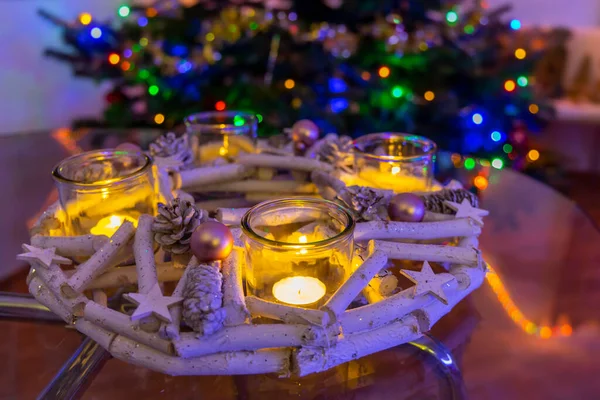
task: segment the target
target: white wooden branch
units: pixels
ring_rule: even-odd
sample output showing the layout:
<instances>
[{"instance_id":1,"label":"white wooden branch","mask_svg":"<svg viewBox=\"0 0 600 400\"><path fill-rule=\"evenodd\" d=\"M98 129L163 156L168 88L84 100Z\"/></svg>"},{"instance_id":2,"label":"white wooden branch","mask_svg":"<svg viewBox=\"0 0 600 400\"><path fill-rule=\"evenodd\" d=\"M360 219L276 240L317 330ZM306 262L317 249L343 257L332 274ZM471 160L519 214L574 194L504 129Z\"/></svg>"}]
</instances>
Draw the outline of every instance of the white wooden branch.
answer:
<instances>
[{"instance_id":1,"label":"white wooden branch","mask_svg":"<svg viewBox=\"0 0 600 400\"><path fill-rule=\"evenodd\" d=\"M254 325L239 325L225 328L210 336L199 339L195 333L182 333L180 339L174 342L175 349L178 355L183 358L191 358L220 352L235 351L251 351L268 348L308 346L320 346L327 347L334 344L339 333L339 327L324 328L314 326L295 324L258 324Z\"/></svg>"},{"instance_id":2,"label":"white wooden branch","mask_svg":"<svg viewBox=\"0 0 600 400\"><path fill-rule=\"evenodd\" d=\"M244 180L238 181L199 186L189 189L194 192L267 192L285 194L312 194L316 193L316 187L311 183L301 183L293 181L286 181L282 180L276 181L252 180Z\"/></svg>"},{"instance_id":3,"label":"white wooden branch","mask_svg":"<svg viewBox=\"0 0 600 400\"><path fill-rule=\"evenodd\" d=\"M228 257L224 260L222 265L223 283L223 306L226 312L226 317L224 323L225 326L236 326L244 323L250 314L246 307L243 290L242 277L242 258L246 256L239 250L234 248Z\"/></svg>"},{"instance_id":4,"label":"white wooden branch","mask_svg":"<svg viewBox=\"0 0 600 400\"><path fill-rule=\"evenodd\" d=\"M59 266L55 264L51 264L49 268L42 267L37 265L32 265L33 269L35 269L34 276L38 276L45 286L52 292L59 302L65 306L74 316L79 317L83 315L83 309L85 305L89 300L80 293L76 293L71 297L64 295L61 289L67 282L65 275Z\"/></svg>"},{"instance_id":5,"label":"white wooden branch","mask_svg":"<svg viewBox=\"0 0 600 400\"><path fill-rule=\"evenodd\" d=\"M47 248L56 247L56 254L66 257L89 257L99 250L109 239L103 235L90 235L74 236L46 236L36 235L31 238L31 244L36 247Z\"/></svg>"},{"instance_id":6,"label":"white wooden branch","mask_svg":"<svg viewBox=\"0 0 600 400\"><path fill-rule=\"evenodd\" d=\"M290 357L291 349L270 349L253 352L229 352L189 359L169 356L122 336L116 336L110 346L110 351L113 356L126 362L155 370L172 376L187 375L232 375L255 374L276 373L285 376L289 375Z\"/></svg>"},{"instance_id":7,"label":"white wooden branch","mask_svg":"<svg viewBox=\"0 0 600 400\"><path fill-rule=\"evenodd\" d=\"M303 347L294 350L292 359L293 365L292 371L299 376L304 376L313 373L324 371L343 363L366 356L415 339L421 336L418 324L414 316L407 316L401 320L370 331L345 336L338 344L327 348L315 347Z\"/></svg>"},{"instance_id":8,"label":"white wooden branch","mask_svg":"<svg viewBox=\"0 0 600 400\"><path fill-rule=\"evenodd\" d=\"M138 220L138 226L135 232L133 250L135 261L137 275L138 289L138 293L147 294L158 282L154 250L154 239L152 230L153 216L146 214L142 214ZM141 329L147 332L157 332L161 323L155 316L151 315L140 320L139 325Z\"/></svg>"},{"instance_id":9,"label":"white wooden branch","mask_svg":"<svg viewBox=\"0 0 600 400\"><path fill-rule=\"evenodd\" d=\"M410 288L386 298L384 301L380 301L373 303L344 312L339 318L344 334L347 334L375 329L401 318L408 314L437 300L432 295L420 296L413 299L414 288Z\"/></svg>"},{"instance_id":10,"label":"white wooden branch","mask_svg":"<svg viewBox=\"0 0 600 400\"><path fill-rule=\"evenodd\" d=\"M348 306L353 300L369 282L387 263L388 259L384 252L376 251L368 257L352 274L336 291L330 298L321 308L321 310L329 312L337 318L340 314L344 312Z\"/></svg>"},{"instance_id":11,"label":"white wooden branch","mask_svg":"<svg viewBox=\"0 0 600 400\"><path fill-rule=\"evenodd\" d=\"M385 221L374 221L357 223L354 235L355 241L363 241L375 239L417 239L424 240L479 235L481 232L481 227L473 221L465 218L439 222L424 222L420 223Z\"/></svg>"},{"instance_id":12,"label":"white wooden branch","mask_svg":"<svg viewBox=\"0 0 600 400\"><path fill-rule=\"evenodd\" d=\"M79 318L75 323L75 328L80 332L84 334L92 339L102 347L108 351L112 342L118 335L115 333L108 330L104 329L97 325L83 318Z\"/></svg>"},{"instance_id":13,"label":"white wooden branch","mask_svg":"<svg viewBox=\"0 0 600 400\"><path fill-rule=\"evenodd\" d=\"M182 189L197 187L203 185L215 184L221 182L234 181L245 177L252 173L252 169L240 164L227 164L227 165L208 167L202 167L188 170L184 170L174 174L176 185L175 189L184 188Z\"/></svg>"},{"instance_id":14,"label":"white wooden branch","mask_svg":"<svg viewBox=\"0 0 600 400\"><path fill-rule=\"evenodd\" d=\"M127 337L138 342L146 345L167 354L173 354L173 349L171 342L160 338L158 334L154 333L149 333L139 328L133 323L128 315L116 311L93 302L88 302L85 307L84 312L84 318L89 321L105 329Z\"/></svg>"},{"instance_id":15,"label":"white wooden branch","mask_svg":"<svg viewBox=\"0 0 600 400\"><path fill-rule=\"evenodd\" d=\"M75 273L69 279L67 283L63 288L63 292L68 296L73 295L73 292L80 292L86 288L97 276L110 267L114 266L114 262L118 257L119 250L126 246L136 230L130 221L125 221L113 235L105 245L85 262L79 265Z\"/></svg>"},{"instance_id":16,"label":"white wooden branch","mask_svg":"<svg viewBox=\"0 0 600 400\"><path fill-rule=\"evenodd\" d=\"M284 169L310 172L315 170L328 171L333 171L333 166L327 163L321 162L316 160L303 157L293 156L283 156L263 154L240 154L236 161L240 164L255 167L267 167L279 169Z\"/></svg>"},{"instance_id":17,"label":"white wooden branch","mask_svg":"<svg viewBox=\"0 0 600 400\"><path fill-rule=\"evenodd\" d=\"M41 279L35 275L28 283L28 289L38 302L45 306L67 323L70 324L74 322L75 318L72 311L68 308L54 295L52 291L48 289Z\"/></svg>"},{"instance_id":18,"label":"white wooden branch","mask_svg":"<svg viewBox=\"0 0 600 400\"><path fill-rule=\"evenodd\" d=\"M282 321L286 323L295 324L310 324L323 327L328 325L330 320L328 313L321 310L309 309L285 305L260 299L254 296L248 296L246 299L246 305L253 318L263 317Z\"/></svg>"},{"instance_id":19,"label":"white wooden branch","mask_svg":"<svg viewBox=\"0 0 600 400\"><path fill-rule=\"evenodd\" d=\"M133 249L137 274L138 286L138 292L142 294L147 294L150 290L158 281L153 245L154 242L152 229L153 217L149 215L145 214L139 217L138 224L134 239L134 244Z\"/></svg>"},{"instance_id":20,"label":"white wooden branch","mask_svg":"<svg viewBox=\"0 0 600 400\"><path fill-rule=\"evenodd\" d=\"M418 261L441 262L445 262L475 266L478 264L478 255L476 250L472 249L439 245L410 244L379 241L371 241L369 247L374 246L372 250L380 250L387 254L389 259L411 260Z\"/></svg>"},{"instance_id":21,"label":"white wooden branch","mask_svg":"<svg viewBox=\"0 0 600 400\"><path fill-rule=\"evenodd\" d=\"M133 285L137 284L137 273L136 266L130 266L116 267L108 270L108 271L94 279L87 287L87 289L100 289L117 288L122 286ZM174 268L172 263L158 263L156 268L158 280L160 282L170 282L179 280L183 274L184 269L180 268ZM73 275L77 270L69 270L64 272L68 276Z\"/></svg>"}]
</instances>

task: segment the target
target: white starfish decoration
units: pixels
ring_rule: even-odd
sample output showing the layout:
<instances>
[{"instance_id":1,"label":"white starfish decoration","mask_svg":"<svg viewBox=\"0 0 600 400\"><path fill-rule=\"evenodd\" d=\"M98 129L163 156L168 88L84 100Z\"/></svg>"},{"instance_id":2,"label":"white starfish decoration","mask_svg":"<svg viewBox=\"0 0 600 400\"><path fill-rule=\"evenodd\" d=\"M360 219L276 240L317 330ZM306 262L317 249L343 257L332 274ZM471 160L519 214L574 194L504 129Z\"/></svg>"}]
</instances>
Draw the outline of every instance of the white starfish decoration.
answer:
<instances>
[{"instance_id":1,"label":"white starfish decoration","mask_svg":"<svg viewBox=\"0 0 600 400\"><path fill-rule=\"evenodd\" d=\"M30 262L36 262L44 267L49 268L52 263L63 264L70 264L73 262L69 259L55 254L56 248L52 247L45 249L25 244L22 244L22 249L26 252L17 255L17 259Z\"/></svg>"},{"instance_id":2,"label":"white starfish decoration","mask_svg":"<svg viewBox=\"0 0 600 400\"><path fill-rule=\"evenodd\" d=\"M453 275L447 273L435 274L426 260L423 264L421 271L401 270L401 274L405 276L415 284L414 296L419 296L423 294L431 294L437 298L443 303L447 305L448 301L443 286L455 279Z\"/></svg>"},{"instance_id":3,"label":"white starfish decoration","mask_svg":"<svg viewBox=\"0 0 600 400\"><path fill-rule=\"evenodd\" d=\"M129 300L138 306L135 311L131 316L131 320L138 320L153 315L166 322L172 322L171 316L168 307L182 301L183 297L175 297L163 296L158 283L157 282L147 294L133 293L123 295Z\"/></svg>"},{"instance_id":4,"label":"white starfish decoration","mask_svg":"<svg viewBox=\"0 0 600 400\"><path fill-rule=\"evenodd\" d=\"M482 217L486 216L490 213L486 210L473 207L468 199L463 199L462 203L458 203L450 201L445 201L445 204L451 208L456 211L456 218L471 218L479 224L483 225Z\"/></svg>"}]
</instances>

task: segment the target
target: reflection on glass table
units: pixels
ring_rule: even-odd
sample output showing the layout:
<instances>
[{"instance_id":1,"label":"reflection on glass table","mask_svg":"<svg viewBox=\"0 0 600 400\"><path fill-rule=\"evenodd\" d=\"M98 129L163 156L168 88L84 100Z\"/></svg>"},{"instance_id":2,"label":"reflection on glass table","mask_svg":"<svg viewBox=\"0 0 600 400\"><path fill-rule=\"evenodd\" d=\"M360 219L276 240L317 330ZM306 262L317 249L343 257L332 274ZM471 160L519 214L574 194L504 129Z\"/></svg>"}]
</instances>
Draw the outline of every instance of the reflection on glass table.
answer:
<instances>
[{"instance_id":1,"label":"reflection on glass table","mask_svg":"<svg viewBox=\"0 0 600 400\"><path fill-rule=\"evenodd\" d=\"M550 188L523 175L507 170L483 169L489 186L482 192L482 207L491 211L480 241L484 257L493 270L482 287L464 300L435 326L430 335L451 351L449 355L438 354L437 361L430 353L444 348L424 347L424 342L398 347L346 364L327 372L299 380L277 379L271 376L205 377L170 377L110 359L86 391L86 398L124 398L136 395L154 398L161 395L183 398L198 396L214 399L250 399L270 397L306 399L438 399L459 398L461 389L472 399L595 398L600 391L600 382L594 378L594 371L600 370L599 326L600 308L600 231L574 203ZM27 239L26 221L52 199L52 184L49 172L55 163L80 148L100 147L121 140L107 136L103 139L87 135L76 137L54 133L0 138L0 182L9 192L0 199L3 209L16 210L2 215L7 227L13 227L11 235L3 235L0 244L3 264L14 266L19 244ZM0 378L0 398L32 398L39 394L81 342L81 335L60 325L6 320L0 320L0 352L9 368ZM0 290L25 292L22 273L4 282ZM16 168L19 152L24 151L37 163ZM463 172L448 167L438 170L438 177L460 177ZM451 364L462 372L462 388L451 380Z\"/></svg>"}]
</instances>

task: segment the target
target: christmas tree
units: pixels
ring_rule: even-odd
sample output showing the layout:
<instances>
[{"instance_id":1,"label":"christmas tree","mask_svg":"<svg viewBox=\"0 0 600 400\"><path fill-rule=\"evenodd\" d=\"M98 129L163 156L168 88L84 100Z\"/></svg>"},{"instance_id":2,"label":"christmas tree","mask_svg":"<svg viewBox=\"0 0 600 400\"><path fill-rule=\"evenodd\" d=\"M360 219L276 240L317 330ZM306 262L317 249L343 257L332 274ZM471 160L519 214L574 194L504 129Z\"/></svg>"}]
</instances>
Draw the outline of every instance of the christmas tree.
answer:
<instances>
[{"instance_id":1,"label":"christmas tree","mask_svg":"<svg viewBox=\"0 0 600 400\"><path fill-rule=\"evenodd\" d=\"M120 6L114 21L107 23L94 20L90 14L81 14L75 22L67 22L46 13L41 14L63 28L68 51L49 49L47 55L70 62L75 75L114 82L114 89L106 96L107 106L101 124L112 126L158 126L169 129L180 123L186 115L203 110L250 110L258 115L260 135L278 133L300 119L312 119L325 132L335 132L352 136L384 131L409 132L432 138L444 149L484 158L483 162L498 168L511 162L520 168L532 160L528 139L553 112L534 85L533 68L544 48L544 38L537 33L522 34L519 20L507 20L503 17L509 7L491 10L482 1L412 0L387 0L383 1L341 0L190 1L180 2L169 0L158 2L151 7ZM477 158L469 158L464 164L468 169Z\"/></svg>"}]
</instances>

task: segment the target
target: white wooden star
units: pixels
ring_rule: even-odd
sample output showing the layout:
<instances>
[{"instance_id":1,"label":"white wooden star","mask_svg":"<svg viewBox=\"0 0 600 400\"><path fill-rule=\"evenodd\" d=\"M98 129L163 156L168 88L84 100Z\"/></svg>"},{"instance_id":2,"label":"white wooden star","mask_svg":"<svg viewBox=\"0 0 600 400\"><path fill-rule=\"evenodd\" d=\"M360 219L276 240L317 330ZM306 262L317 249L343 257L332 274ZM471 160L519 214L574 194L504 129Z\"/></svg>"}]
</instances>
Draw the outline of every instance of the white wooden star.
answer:
<instances>
[{"instance_id":1,"label":"white wooden star","mask_svg":"<svg viewBox=\"0 0 600 400\"><path fill-rule=\"evenodd\" d=\"M49 268L52 263L63 264L70 264L73 262L69 259L55 254L56 250L54 247L52 247L45 249L25 244L22 244L22 249L26 252L17 255L17 259L30 262L37 262L44 267Z\"/></svg>"},{"instance_id":2,"label":"white wooden star","mask_svg":"<svg viewBox=\"0 0 600 400\"><path fill-rule=\"evenodd\" d=\"M479 224L483 225L482 217L486 216L490 213L486 210L473 207L468 199L463 199L462 203L458 203L450 201L445 201L445 204L452 208L452 209L456 211L456 218L471 218Z\"/></svg>"},{"instance_id":3,"label":"white wooden star","mask_svg":"<svg viewBox=\"0 0 600 400\"><path fill-rule=\"evenodd\" d=\"M415 284L414 296L419 296L423 294L431 294L440 300L443 304L448 304L447 298L443 286L455 279L453 275L447 273L435 274L426 260L423 264L421 271L401 270L401 274L405 276Z\"/></svg>"},{"instance_id":4,"label":"white wooden star","mask_svg":"<svg viewBox=\"0 0 600 400\"><path fill-rule=\"evenodd\" d=\"M147 294L131 293L123 295L129 300L138 306L135 311L131 316L131 320L138 320L152 315L166 322L172 322L170 313L168 307L182 301L183 297L175 297L163 296L158 283L157 282Z\"/></svg>"}]
</instances>

